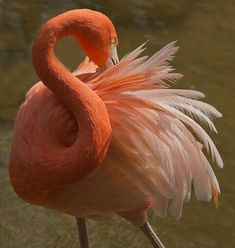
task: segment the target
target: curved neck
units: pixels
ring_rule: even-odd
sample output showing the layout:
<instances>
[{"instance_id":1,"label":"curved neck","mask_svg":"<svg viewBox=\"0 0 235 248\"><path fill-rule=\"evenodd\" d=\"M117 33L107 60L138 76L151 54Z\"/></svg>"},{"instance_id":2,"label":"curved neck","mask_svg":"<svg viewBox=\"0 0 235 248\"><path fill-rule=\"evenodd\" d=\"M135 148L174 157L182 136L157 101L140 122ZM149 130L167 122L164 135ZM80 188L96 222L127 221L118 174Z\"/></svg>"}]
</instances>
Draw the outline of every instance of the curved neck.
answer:
<instances>
[{"instance_id":1,"label":"curved neck","mask_svg":"<svg viewBox=\"0 0 235 248\"><path fill-rule=\"evenodd\" d=\"M56 17L47 22L42 28L39 34L38 38L34 44L32 53L33 57L33 64L36 71L39 77L42 81L73 113L77 118L77 115L86 116L87 114L86 108L92 103L92 99L95 94L78 79L68 71L62 63L56 57L54 52L56 44L62 37L70 36L74 36L74 25L78 26L79 18L73 19L73 16L67 15L63 15L63 17L61 16ZM78 118L79 123L82 118Z\"/></svg>"},{"instance_id":2,"label":"curved neck","mask_svg":"<svg viewBox=\"0 0 235 248\"><path fill-rule=\"evenodd\" d=\"M63 157L61 162L67 172L66 172L61 169L61 173L71 174L71 179L82 179L98 166L105 156L108 146L111 134L111 129L108 115L104 104L100 98L89 88L82 82L72 75L56 57L54 51L57 41L64 36L79 36L79 25L80 20L77 15L73 15L73 11L71 11L53 18L43 26L33 47L33 64L38 75L42 81L67 107L70 110L77 120L79 129L78 136L74 144L70 147L63 150ZM70 163L70 168L67 169L67 164ZM74 32L76 26L76 35ZM84 24L84 15L83 17L83 22Z\"/></svg>"}]
</instances>

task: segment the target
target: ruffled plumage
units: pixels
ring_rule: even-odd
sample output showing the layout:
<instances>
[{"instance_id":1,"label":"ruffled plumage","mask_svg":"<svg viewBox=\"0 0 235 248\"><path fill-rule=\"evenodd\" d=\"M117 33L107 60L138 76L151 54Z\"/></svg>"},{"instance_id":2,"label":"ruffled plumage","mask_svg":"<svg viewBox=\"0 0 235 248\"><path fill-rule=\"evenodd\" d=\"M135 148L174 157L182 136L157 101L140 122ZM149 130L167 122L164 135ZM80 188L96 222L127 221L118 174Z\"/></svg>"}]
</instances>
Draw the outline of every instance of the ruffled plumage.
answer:
<instances>
[{"instance_id":1,"label":"ruffled plumage","mask_svg":"<svg viewBox=\"0 0 235 248\"><path fill-rule=\"evenodd\" d=\"M96 66L87 60L76 70L75 74L82 78L87 85L96 92L105 103L109 116L112 128L112 138L110 146L111 151L108 156L107 161L114 163L124 172L140 190L151 196L154 208L160 216L165 216L168 205L170 211L176 218L180 218L184 201L188 203L191 193L191 186L193 182L196 197L200 200L209 201L213 194L216 205L218 200L219 185L209 162L202 151L203 146L211 155L213 160L222 168L223 163L219 153L213 142L205 131L194 119L209 126L211 130L217 132L211 119L222 116L215 108L208 104L198 100L204 96L201 92L193 90L169 89L169 83L178 81L183 75L175 72L169 64L178 49L173 41L151 57L145 56L140 57L144 49L144 44L125 56L117 65L95 74ZM195 132L195 138L188 127ZM89 76L83 77L84 73Z\"/></svg>"}]
</instances>

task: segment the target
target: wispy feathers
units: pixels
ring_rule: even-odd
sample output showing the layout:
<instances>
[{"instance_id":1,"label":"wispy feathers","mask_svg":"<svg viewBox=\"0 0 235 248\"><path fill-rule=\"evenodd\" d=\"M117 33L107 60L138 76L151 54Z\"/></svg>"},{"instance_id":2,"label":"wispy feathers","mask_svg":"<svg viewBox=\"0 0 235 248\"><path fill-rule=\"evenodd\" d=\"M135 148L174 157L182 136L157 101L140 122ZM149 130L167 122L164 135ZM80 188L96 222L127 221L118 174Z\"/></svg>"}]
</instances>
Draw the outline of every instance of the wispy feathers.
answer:
<instances>
[{"instance_id":1,"label":"wispy feathers","mask_svg":"<svg viewBox=\"0 0 235 248\"><path fill-rule=\"evenodd\" d=\"M223 116L212 106L197 99L204 98L204 94L195 90L169 89L169 83L175 82L183 76L175 72L169 65L178 49L173 41L151 57L146 56L140 57L145 48L143 44L126 56L116 65L87 79L86 84L97 93L106 105L113 131L110 147L111 151L107 161L112 161L134 182L139 189L150 195L158 215L165 216L168 205L170 211L176 218L180 218L182 212L183 202L188 202L191 194L191 186L193 182L196 195L199 200L210 200L213 193L216 205L218 201L219 185L212 169L202 150L203 144L214 160L222 169L223 163L218 151L210 137L195 120L207 125L212 131L217 132L211 119ZM84 73L92 73L95 69L91 62L85 61L90 69L84 69L84 65L76 73L80 75ZM196 133L195 138L187 127L191 128Z\"/></svg>"}]
</instances>

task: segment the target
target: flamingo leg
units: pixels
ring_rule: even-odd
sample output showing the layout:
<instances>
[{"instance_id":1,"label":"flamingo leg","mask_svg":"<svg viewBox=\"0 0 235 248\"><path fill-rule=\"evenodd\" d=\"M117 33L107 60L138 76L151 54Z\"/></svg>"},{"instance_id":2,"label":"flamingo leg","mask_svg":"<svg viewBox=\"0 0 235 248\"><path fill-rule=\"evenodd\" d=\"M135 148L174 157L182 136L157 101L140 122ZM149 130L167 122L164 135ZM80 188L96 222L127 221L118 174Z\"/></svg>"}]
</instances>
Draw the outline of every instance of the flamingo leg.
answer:
<instances>
[{"instance_id":1,"label":"flamingo leg","mask_svg":"<svg viewBox=\"0 0 235 248\"><path fill-rule=\"evenodd\" d=\"M86 224L85 219L76 217L76 219L78 231L80 243L80 248L89 248L88 239L86 227Z\"/></svg>"},{"instance_id":2,"label":"flamingo leg","mask_svg":"<svg viewBox=\"0 0 235 248\"><path fill-rule=\"evenodd\" d=\"M145 235L151 243L153 247L154 248L165 248L165 247L160 240L154 231L151 226L147 221L146 223L141 226L140 227L140 228Z\"/></svg>"}]
</instances>

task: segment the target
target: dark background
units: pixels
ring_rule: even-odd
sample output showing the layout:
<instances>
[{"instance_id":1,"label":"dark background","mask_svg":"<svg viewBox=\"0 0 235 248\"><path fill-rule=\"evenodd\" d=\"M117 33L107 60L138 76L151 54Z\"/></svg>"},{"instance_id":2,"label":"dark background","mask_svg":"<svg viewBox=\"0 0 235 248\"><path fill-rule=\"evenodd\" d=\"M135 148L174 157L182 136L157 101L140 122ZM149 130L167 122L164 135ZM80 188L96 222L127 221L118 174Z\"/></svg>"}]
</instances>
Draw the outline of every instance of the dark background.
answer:
<instances>
[{"instance_id":1,"label":"dark background","mask_svg":"<svg viewBox=\"0 0 235 248\"><path fill-rule=\"evenodd\" d=\"M160 237L167 247L182 248L230 248L235 247L235 224L234 217L235 193L234 174L235 158L234 154L235 144L235 116L234 112L235 100L234 64L235 58L235 0L219 1L201 0L197 1L189 0L172 1L168 0L149 0L77 1L73 0L27 1L22 0L16 1L0 0L0 248L47 248L78 247L77 234L73 217L27 204L18 198L10 185L7 171L12 127L17 109L29 88L38 80L31 63L31 44L36 35L39 28L45 21L58 14L67 10L77 8L89 8L101 11L112 19L119 35L119 57L139 46L144 41L149 40L147 54L151 54L169 42L177 40L180 49L173 64L179 72L185 75L184 79L175 87L184 88L192 88L203 91L207 96L205 100L218 108L224 115L222 119L215 121L220 135L213 135L214 140L222 155L226 167L222 170L214 168L220 182L222 194L220 198L220 208L217 212L212 204L197 202L193 195L191 203L184 207L182 219L178 222L169 217L163 220L150 211L150 221L158 231ZM89 236L91 247L151 247L137 228L115 216L113 220L104 223L88 222ZM73 40L67 38L58 45L57 54L69 68L73 69L77 66L84 56Z\"/></svg>"}]
</instances>

